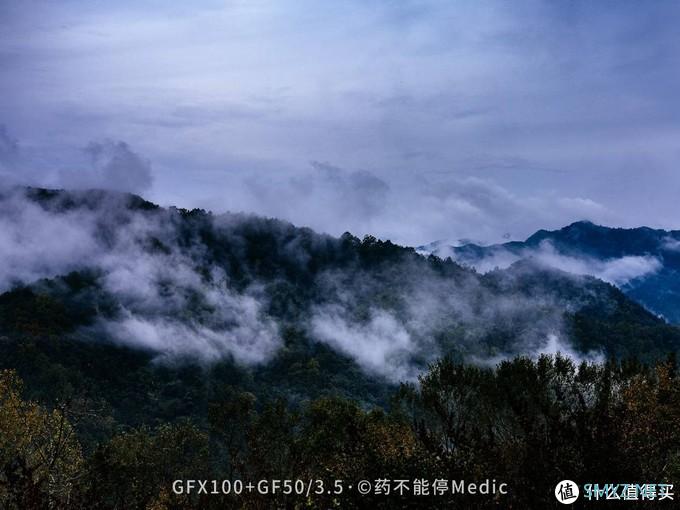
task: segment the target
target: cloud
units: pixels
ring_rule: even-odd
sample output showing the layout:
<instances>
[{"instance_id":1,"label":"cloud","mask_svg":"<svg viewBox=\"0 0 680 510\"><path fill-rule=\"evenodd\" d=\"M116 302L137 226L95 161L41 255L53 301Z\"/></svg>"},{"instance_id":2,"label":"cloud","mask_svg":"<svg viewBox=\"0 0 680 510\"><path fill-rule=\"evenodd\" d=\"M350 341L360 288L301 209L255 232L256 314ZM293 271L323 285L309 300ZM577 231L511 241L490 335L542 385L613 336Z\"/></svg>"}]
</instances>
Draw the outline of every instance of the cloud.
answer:
<instances>
[{"instance_id":1,"label":"cloud","mask_svg":"<svg viewBox=\"0 0 680 510\"><path fill-rule=\"evenodd\" d=\"M4 191L0 197L0 258L3 262L0 266L0 290L7 290L15 282L30 282L43 277L50 277L69 272L79 267L83 261L100 254L104 247L99 247L94 236L94 217L83 216L76 212L67 212L61 215L51 215L36 204L26 200L21 193Z\"/></svg>"},{"instance_id":2,"label":"cloud","mask_svg":"<svg viewBox=\"0 0 680 510\"><path fill-rule=\"evenodd\" d=\"M489 255L479 259L458 258L455 251L448 246L436 247L434 253L443 257L449 256L465 264L473 266L477 270L484 273L498 268L503 269L522 259L531 259L543 265L573 274L590 275L617 286L622 286L635 279L653 274L662 269L664 263L658 258L650 255L640 256L627 256L602 260L584 255L566 255L559 252L550 241L545 240L536 248L525 248L518 253L506 249L500 246L491 250Z\"/></svg>"},{"instance_id":3,"label":"cloud","mask_svg":"<svg viewBox=\"0 0 680 510\"><path fill-rule=\"evenodd\" d=\"M265 312L266 302L256 287L250 287L238 292L234 290L223 270L205 259L204 248L199 244L182 248L176 226L176 211L159 211L147 214L129 209L126 195L111 193L74 193L65 196L47 209L26 197L22 189L4 190L0 198L0 292L15 285L32 283L39 279L55 277L75 270L90 269L98 272L103 291L114 296L121 308L115 317L101 316L95 327L116 342L153 351L160 358L190 357L205 361L228 357L245 364L261 363L269 359L280 345L278 326ZM150 249L149 240L154 240L160 248Z\"/></svg>"},{"instance_id":4,"label":"cloud","mask_svg":"<svg viewBox=\"0 0 680 510\"><path fill-rule=\"evenodd\" d=\"M18 2L3 13L2 44L13 50L3 55L2 116L25 147L45 152L47 161L80 176L86 168L72 149L91 139L123 139L155 164L154 199L187 207L211 205L213 209L239 208L262 214L273 214L335 234L348 229L417 245L441 238L471 238L493 243L509 232L514 239L587 217L600 222L611 219L623 226L673 226L680 183L678 172L676 89L680 88L676 26L678 6L670 2L637 4L611 10L595 3L530 2L520 8L502 1L457 3L432 0L417 6L385 1L344 3L324 8L314 2L171 2L97 3L77 1L40 3L43 15L38 21L29 2ZM287 188L277 194L274 186L294 187L293 181L306 176L303 165L309 160L328 162L346 172L366 171L389 187L368 204L346 174L338 192L324 193L332 179L313 177L317 202ZM471 178L496 185L502 190L476 190Z\"/></svg>"},{"instance_id":5,"label":"cloud","mask_svg":"<svg viewBox=\"0 0 680 510\"><path fill-rule=\"evenodd\" d=\"M323 302L312 309L309 324L310 338L326 344L352 358L367 372L381 375L390 381L413 380L430 363L445 353L473 362L490 363L517 355L536 355L544 350L550 334L565 339L569 337L564 324L564 310L574 310L582 306L552 291L534 289L531 296L521 292L521 274L505 273L498 285L487 286L478 277L468 274L449 280L421 266L416 269L408 263L395 263L386 268L369 272L325 272L316 280ZM562 352L576 355L577 351L562 339ZM386 285L390 290L389 298L380 292Z\"/></svg>"},{"instance_id":6,"label":"cloud","mask_svg":"<svg viewBox=\"0 0 680 510\"><path fill-rule=\"evenodd\" d=\"M6 184L26 183L31 182L33 178L31 170L26 164L26 158L22 151L18 140L13 137L8 128L4 125L0 124L0 178Z\"/></svg>"},{"instance_id":7,"label":"cloud","mask_svg":"<svg viewBox=\"0 0 680 510\"><path fill-rule=\"evenodd\" d=\"M668 237L668 238L664 240L663 247L665 249L671 251L680 251L680 240L670 237Z\"/></svg>"},{"instance_id":8,"label":"cloud","mask_svg":"<svg viewBox=\"0 0 680 510\"><path fill-rule=\"evenodd\" d=\"M569 219L611 220L613 215L602 205L586 198L550 196L520 196L490 179L433 174L395 176L364 170L346 169L326 162L312 161L308 170L279 173L269 166L253 172L234 172L227 185L221 188L219 199L203 199L200 205L211 209L253 212L283 219L335 235L348 231L360 236L370 234L408 245L416 245L436 239L456 237L482 241L497 240L512 232L525 232L535 224L538 216L542 218L541 227L560 227ZM77 151L81 159L66 165L52 163L49 157L37 151L21 152L16 141L5 132L5 154L13 161L11 182L69 189L97 188L138 193L149 191L156 179L150 161L142 156L126 142L109 140L91 142L82 150ZM214 185L206 193L208 197L214 196Z\"/></svg>"},{"instance_id":9,"label":"cloud","mask_svg":"<svg viewBox=\"0 0 680 510\"><path fill-rule=\"evenodd\" d=\"M585 267L571 272L577 272L581 274L589 274L608 282L620 286L626 284L632 280L653 274L659 271L664 266L658 258L650 256L625 256L620 258L608 260L600 263L586 262Z\"/></svg>"},{"instance_id":10,"label":"cloud","mask_svg":"<svg viewBox=\"0 0 680 510\"><path fill-rule=\"evenodd\" d=\"M236 302L237 308L233 311L246 314L239 318L236 326L228 329L216 329L195 323L180 321L165 317L149 318L126 310L123 319L103 322L106 331L121 344L143 349L160 354L160 359L192 358L205 362L215 362L227 357L233 359L239 364L250 365L267 362L281 346L276 326L272 321L263 321L259 315L260 305L247 299L245 303Z\"/></svg>"},{"instance_id":11,"label":"cloud","mask_svg":"<svg viewBox=\"0 0 680 510\"><path fill-rule=\"evenodd\" d=\"M554 356L558 353L565 357L572 359L575 363L579 364L583 362L594 363L603 363L605 358L601 352L592 351L585 354L576 351L573 347L566 343L564 341L559 335L550 333L547 337L547 343L535 353L535 357L542 355L547 355Z\"/></svg>"},{"instance_id":12,"label":"cloud","mask_svg":"<svg viewBox=\"0 0 680 510\"><path fill-rule=\"evenodd\" d=\"M59 173L59 182L63 187L71 189L98 188L119 191L135 192L139 193L150 189L152 182L152 172L150 162L144 159L130 148L126 142L108 140L101 142L91 142L85 147L84 151L89 160L89 167L77 169L62 169Z\"/></svg>"},{"instance_id":13,"label":"cloud","mask_svg":"<svg viewBox=\"0 0 680 510\"><path fill-rule=\"evenodd\" d=\"M79 157L71 159L64 168L49 152L36 149L28 151L22 150L18 141L11 136L5 126L0 125L0 176L4 176L6 183L74 189L85 189L92 188L139 193L150 190L153 180L152 164L136 152L127 142L109 140L89 142L84 149L78 152Z\"/></svg>"},{"instance_id":14,"label":"cloud","mask_svg":"<svg viewBox=\"0 0 680 510\"><path fill-rule=\"evenodd\" d=\"M599 351L591 351L584 353L577 351L569 343L564 341L562 334L558 334L554 332L550 332L545 336L544 343L535 348L522 352L523 351L506 354L502 354L490 357L480 357L474 356L470 358L470 361L477 364L488 366L495 366L504 361L519 355L529 356L535 360L544 355L553 356L559 355L570 359L577 365L586 362L600 364L605 361L605 357L603 353Z\"/></svg>"},{"instance_id":15,"label":"cloud","mask_svg":"<svg viewBox=\"0 0 680 510\"><path fill-rule=\"evenodd\" d=\"M19 154L19 150L18 141L12 138L8 132L6 126L0 124L0 168L8 168L16 162Z\"/></svg>"},{"instance_id":16,"label":"cloud","mask_svg":"<svg viewBox=\"0 0 680 510\"><path fill-rule=\"evenodd\" d=\"M115 309L99 314L94 328L100 338L150 351L160 360L188 357L208 363L226 357L243 364L266 363L283 346L279 330L290 317L270 314L271 282L260 281L255 277L235 283L226 268L232 265L217 261L211 247L196 237L177 209L142 210L129 207L129 195L111 192L68 192L37 204L22 188L0 193L0 290L81 269L93 269L103 296L91 301L116 304ZM470 272L447 278L420 259L407 259L366 269L353 265L318 270L309 286L314 296L295 317L311 342L321 342L352 359L367 373L392 381L413 380L431 362L445 352L471 360L540 352L550 333L567 339L563 322L564 312L581 306L548 289L526 295L521 290L521 275L508 273L494 286ZM283 257L287 263L307 268L311 257L338 249L343 241L298 230L287 224L235 214L202 217L225 252L239 261L252 240L245 233L263 229L275 245L276 257ZM612 274L630 273L630 267L609 268ZM242 267L249 268L252 262L241 260Z\"/></svg>"},{"instance_id":17,"label":"cloud","mask_svg":"<svg viewBox=\"0 0 680 510\"><path fill-rule=\"evenodd\" d=\"M590 200L557 196L517 195L493 180L469 177L433 174L392 176L364 170L351 170L327 163L312 162L311 170L285 173L281 177L274 169L268 177L234 175L222 192L223 198L203 201L203 206L213 209L225 208L249 211L280 218L338 236L347 230L358 236L373 235L405 245L417 245L437 239L466 238L485 242L502 240L505 234L514 236L524 232L531 233L540 216L540 227L559 228L569 219L590 219L596 221L612 221L613 214L605 207Z\"/></svg>"},{"instance_id":18,"label":"cloud","mask_svg":"<svg viewBox=\"0 0 680 510\"><path fill-rule=\"evenodd\" d=\"M377 219L391 213L387 210L390 187L385 181L368 171L347 171L327 163L311 162L312 171L299 173L280 181L269 178L245 178L241 183L237 183L230 190L231 203L239 203L242 208L249 211L259 211L265 214L338 235L348 230L358 229L362 232ZM340 222L336 221L340 218L344 219Z\"/></svg>"},{"instance_id":19,"label":"cloud","mask_svg":"<svg viewBox=\"0 0 680 510\"><path fill-rule=\"evenodd\" d=\"M413 363L413 358L420 348L413 340L403 324L385 310L371 310L369 319L365 322L353 321L342 316L346 312L337 306L316 310L311 321L311 331L316 338L355 360L367 372L380 375L394 382L415 380L419 372Z\"/></svg>"}]
</instances>

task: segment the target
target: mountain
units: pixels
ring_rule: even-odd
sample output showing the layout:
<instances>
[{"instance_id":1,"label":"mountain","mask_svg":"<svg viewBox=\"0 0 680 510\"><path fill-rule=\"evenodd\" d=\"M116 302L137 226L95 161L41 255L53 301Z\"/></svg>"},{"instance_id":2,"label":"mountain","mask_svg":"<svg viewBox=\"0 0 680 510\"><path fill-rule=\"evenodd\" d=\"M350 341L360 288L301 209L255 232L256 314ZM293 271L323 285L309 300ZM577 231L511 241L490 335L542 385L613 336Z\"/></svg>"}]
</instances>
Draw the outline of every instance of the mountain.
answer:
<instances>
[{"instance_id":1,"label":"mountain","mask_svg":"<svg viewBox=\"0 0 680 510\"><path fill-rule=\"evenodd\" d=\"M442 355L483 365L521 354L535 356L560 350L578 360L634 357L652 361L679 349L680 331L639 306L614 286L593 277L574 275L554 268L537 259L520 260L506 268L481 274L457 263L368 236L361 240L349 234L336 238L278 220L233 213L217 215L198 209L162 208L135 195L98 191L68 191L17 188L0 194L1 249L4 263L0 271L0 367L17 369L32 395L48 401L83 392L104 400L117 422L134 424L203 415L214 389L232 385L258 395L298 402L325 395L343 395L368 404L384 404L391 387L402 381L412 381Z\"/></svg>"},{"instance_id":2,"label":"mountain","mask_svg":"<svg viewBox=\"0 0 680 510\"><path fill-rule=\"evenodd\" d=\"M584 220L554 231L540 230L522 242L517 241L487 246L471 243L454 246L439 241L417 248L422 253L431 253L444 257L450 257L461 264L474 267L483 272L495 267L506 267L519 259L532 259L552 267L574 273L592 275L616 285L627 295L642 304L651 311L674 323L680 323L680 231L669 231L644 227L627 229L604 227Z\"/></svg>"},{"instance_id":3,"label":"mountain","mask_svg":"<svg viewBox=\"0 0 680 510\"><path fill-rule=\"evenodd\" d=\"M550 506L556 481L573 472L575 479L673 480L680 471L677 452L680 395L675 357L680 347L680 328L665 322L606 281L556 269L539 257L521 258L507 267L480 273L459 263L371 237L329 236L274 219L158 206L138 196L121 193L14 188L0 194L0 508L333 508L407 508L498 507L498 499L457 493L429 498L414 493L396 501L353 491L304 493L180 494L168 490L178 480L317 480L331 488L361 480L447 480L451 473L468 480L489 473L509 486L506 506L530 509Z\"/></svg>"}]
</instances>

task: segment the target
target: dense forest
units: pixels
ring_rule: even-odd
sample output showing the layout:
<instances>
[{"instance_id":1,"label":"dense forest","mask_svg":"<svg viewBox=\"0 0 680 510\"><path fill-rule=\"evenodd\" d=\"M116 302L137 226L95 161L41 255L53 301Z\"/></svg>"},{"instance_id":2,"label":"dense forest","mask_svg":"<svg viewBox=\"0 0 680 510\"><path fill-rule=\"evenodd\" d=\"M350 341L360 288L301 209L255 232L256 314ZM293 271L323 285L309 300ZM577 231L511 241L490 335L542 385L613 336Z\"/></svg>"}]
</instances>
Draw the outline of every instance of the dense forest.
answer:
<instances>
[{"instance_id":1,"label":"dense forest","mask_svg":"<svg viewBox=\"0 0 680 510\"><path fill-rule=\"evenodd\" d=\"M49 408L21 398L22 383L14 371L0 371L0 500L5 508L368 508L547 508L556 505L552 493L556 482L565 478L591 483L677 482L680 476L680 378L673 358L652 368L634 363L581 364L577 368L569 358L542 356L536 362L524 357L500 363L495 369L459 364L447 358L433 364L417 384L403 385L393 394L389 408L364 408L353 401L337 397L322 397L292 408L284 400L260 401L252 394L227 386L208 403L206 424L188 420L118 430L107 439L91 445L81 443L80 429L90 427L93 420L108 421L106 413L83 401L61 401ZM237 495L214 494L178 494L171 489L176 479L261 481L279 479L320 480L333 491L310 496L280 493L266 494L246 490ZM434 491L435 480L480 480L489 478L507 484L507 493L486 496ZM348 486L362 480L409 480L409 488L401 493L362 495ZM598 501L603 508L614 507L622 501ZM674 502L646 501L638 503L655 507ZM344 483L342 492L336 491L336 479ZM414 480L422 488L416 493Z\"/></svg>"},{"instance_id":2,"label":"dense forest","mask_svg":"<svg viewBox=\"0 0 680 510\"><path fill-rule=\"evenodd\" d=\"M361 240L349 234L336 238L276 220L237 214L214 215L202 210L164 209L133 195L98 191L76 192L18 188L0 194L4 265L0 273L0 503L7 508L362 508L368 505L389 508L543 508L554 505L554 484L563 479L597 483L674 483L680 473L680 399L675 357L680 345L680 330L644 309L615 287L594 278L564 273L526 260L483 275L456 263L368 236ZM176 479L223 480L302 479L347 482L344 492L309 496L243 494L239 496L175 494L171 485ZM385 479L497 480L508 484L509 494L487 497L467 495L360 495L348 484Z\"/></svg>"}]
</instances>

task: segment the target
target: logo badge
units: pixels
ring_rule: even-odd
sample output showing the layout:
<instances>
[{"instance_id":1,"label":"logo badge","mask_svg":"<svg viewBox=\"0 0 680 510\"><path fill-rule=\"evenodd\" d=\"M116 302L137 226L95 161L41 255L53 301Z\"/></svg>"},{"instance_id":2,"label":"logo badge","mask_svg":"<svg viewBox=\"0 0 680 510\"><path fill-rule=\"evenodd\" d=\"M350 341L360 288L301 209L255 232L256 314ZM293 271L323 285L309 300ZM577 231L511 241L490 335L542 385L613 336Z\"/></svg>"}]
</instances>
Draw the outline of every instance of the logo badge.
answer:
<instances>
[{"instance_id":1,"label":"logo badge","mask_svg":"<svg viewBox=\"0 0 680 510\"><path fill-rule=\"evenodd\" d=\"M579 498L580 492L578 485L574 482L570 480L564 480L559 482L555 488L555 496L558 501L563 504L569 504L573 503Z\"/></svg>"}]
</instances>

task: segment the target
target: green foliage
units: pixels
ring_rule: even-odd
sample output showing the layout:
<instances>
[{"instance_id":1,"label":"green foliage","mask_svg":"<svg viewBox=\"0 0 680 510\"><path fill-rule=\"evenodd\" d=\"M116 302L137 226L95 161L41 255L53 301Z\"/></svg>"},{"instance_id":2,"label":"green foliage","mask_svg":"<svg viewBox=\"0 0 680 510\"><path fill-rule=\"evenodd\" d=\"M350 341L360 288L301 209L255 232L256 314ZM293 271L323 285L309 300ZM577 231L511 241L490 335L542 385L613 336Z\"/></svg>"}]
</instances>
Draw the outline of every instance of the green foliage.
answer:
<instances>
[{"instance_id":1,"label":"green foliage","mask_svg":"<svg viewBox=\"0 0 680 510\"><path fill-rule=\"evenodd\" d=\"M33 402L21 400L21 383L13 371L0 371L0 507L9 509L65 507L74 495L78 481L84 469L82 452L73 427L66 415L64 408L46 409Z\"/></svg>"},{"instance_id":2,"label":"green foliage","mask_svg":"<svg viewBox=\"0 0 680 510\"><path fill-rule=\"evenodd\" d=\"M432 365L416 385L403 385L394 395L389 413L381 409L367 410L344 398L319 398L294 409L282 399L259 403L254 394L225 386L208 407L205 426L185 422L120 430L84 458L69 423L80 415L67 407L53 411L20 398L20 382L11 371L0 375L0 499L10 508L236 508L548 508L554 504L553 486L565 477L582 483L614 480L632 482L655 481L677 484L680 476L680 377L673 357L653 368L638 364L575 364L567 358L543 356L537 360L518 358L500 363L495 369L459 364L445 358ZM328 488L341 479L346 489L342 494L295 495L246 493L242 495L176 494L172 491L173 480L213 480L323 479ZM474 496L462 494L430 496L360 495L346 487L358 480L415 479L483 480L489 478L508 484L508 495Z\"/></svg>"},{"instance_id":3,"label":"green foliage","mask_svg":"<svg viewBox=\"0 0 680 510\"><path fill-rule=\"evenodd\" d=\"M37 294L29 288L19 288L0 295L0 328L7 333L19 333L34 336L64 333L69 327L69 321L62 303L48 295L42 294Z\"/></svg>"},{"instance_id":4,"label":"green foliage","mask_svg":"<svg viewBox=\"0 0 680 510\"><path fill-rule=\"evenodd\" d=\"M161 425L152 431L145 427L116 435L99 448L91 457L81 489L83 501L91 508L147 508L160 501L174 505L198 505L198 501L175 496L170 489L175 479L210 479L212 474L209 455L209 442L207 434L190 424L181 423L173 425Z\"/></svg>"},{"instance_id":5,"label":"green foliage","mask_svg":"<svg viewBox=\"0 0 680 510\"><path fill-rule=\"evenodd\" d=\"M640 365L635 368L614 362L599 365L583 363L578 367L568 358L543 356L536 361L520 358L503 362L494 370L458 364L446 359L438 361L421 380L419 388L403 388L400 403L413 417L419 439L431 456L439 460L436 470L458 478L491 477L509 482L512 493L503 500L506 507L543 508L552 505L554 484L565 478L586 482L609 480L623 481L664 480L671 483L678 480L677 457L680 452L680 384L673 361L660 364L653 370ZM474 498L450 501L458 505L477 504Z\"/></svg>"}]
</instances>

